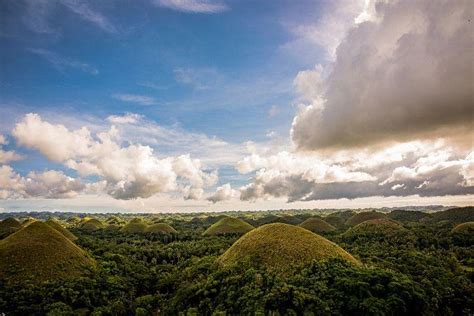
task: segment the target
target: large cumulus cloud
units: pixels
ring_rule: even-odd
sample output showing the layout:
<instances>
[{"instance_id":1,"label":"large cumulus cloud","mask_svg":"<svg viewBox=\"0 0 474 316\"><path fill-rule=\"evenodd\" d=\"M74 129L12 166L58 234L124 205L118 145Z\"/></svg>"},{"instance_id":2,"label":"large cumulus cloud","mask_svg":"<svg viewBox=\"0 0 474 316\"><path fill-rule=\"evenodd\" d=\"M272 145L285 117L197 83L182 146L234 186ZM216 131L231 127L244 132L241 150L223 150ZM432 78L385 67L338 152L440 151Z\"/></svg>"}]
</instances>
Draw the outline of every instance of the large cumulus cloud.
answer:
<instances>
[{"instance_id":1,"label":"large cumulus cloud","mask_svg":"<svg viewBox=\"0 0 474 316\"><path fill-rule=\"evenodd\" d=\"M251 200L285 197L290 201L302 201L346 198L350 199L373 196L436 196L474 194L474 157L472 152L460 150L440 141L420 141L400 144L379 150L365 150L340 152L322 155L308 155L308 153L292 153L284 152L269 156L251 155L239 162L236 167L243 174L255 172L251 183L241 188L240 199Z\"/></svg>"},{"instance_id":2,"label":"large cumulus cloud","mask_svg":"<svg viewBox=\"0 0 474 316\"><path fill-rule=\"evenodd\" d=\"M64 174L63 172L51 170L39 173L37 172L29 172L27 176L23 177L14 171L12 167L5 165L0 167L0 199L13 198L26 198L37 197L55 199L73 198L86 189L86 185L79 180L70 177Z\"/></svg>"},{"instance_id":3,"label":"large cumulus cloud","mask_svg":"<svg viewBox=\"0 0 474 316\"><path fill-rule=\"evenodd\" d=\"M217 172L204 172L200 161L192 158L188 155L161 158L156 155L151 147L138 144L129 144L122 146L118 130L113 126L107 131L93 135L88 128L84 127L77 130L71 130L60 124L52 124L42 119L38 114L30 113L25 116L15 127L12 133L18 144L37 150L52 161L58 162L75 171L82 177L95 176L103 180L102 185L96 187L101 188L116 199L122 199L147 198L159 193L179 191L186 194L188 198L199 197L202 188L215 184L217 180Z\"/></svg>"},{"instance_id":4,"label":"large cumulus cloud","mask_svg":"<svg viewBox=\"0 0 474 316\"><path fill-rule=\"evenodd\" d=\"M298 148L308 150L363 146L378 143L452 134L463 130L472 133L474 100L473 63L472 0L448 0L426 1L397 0L376 2L376 19L356 25L338 47L336 60L327 75L318 67L311 72L301 73L295 82L301 93L309 94L311 99L295 118L292 127L292 139Z\"/></svg>"}]
</instances>

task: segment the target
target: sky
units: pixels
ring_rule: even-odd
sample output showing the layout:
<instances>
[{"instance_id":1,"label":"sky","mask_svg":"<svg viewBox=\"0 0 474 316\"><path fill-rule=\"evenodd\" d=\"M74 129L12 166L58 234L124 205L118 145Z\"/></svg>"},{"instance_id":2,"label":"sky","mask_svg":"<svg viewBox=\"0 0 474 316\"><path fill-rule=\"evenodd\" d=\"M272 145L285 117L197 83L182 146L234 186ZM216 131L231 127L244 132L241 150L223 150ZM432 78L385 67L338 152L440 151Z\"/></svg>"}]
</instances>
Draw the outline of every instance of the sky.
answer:
<instances>
[{"instance_id":1,"label":"sky","mask_svg":"<svg viewBox=\"0 0 474 316\"><path fill-rule=\"evenodd\" d=\"M410 205L472 205L474 200L474 85L472 3L468 0L343 0L339 1L235 0L8 0L0 2L0 211L39 210L86 211L137 211L148 212L390 207Z\"/></svg>"}]
</instances>

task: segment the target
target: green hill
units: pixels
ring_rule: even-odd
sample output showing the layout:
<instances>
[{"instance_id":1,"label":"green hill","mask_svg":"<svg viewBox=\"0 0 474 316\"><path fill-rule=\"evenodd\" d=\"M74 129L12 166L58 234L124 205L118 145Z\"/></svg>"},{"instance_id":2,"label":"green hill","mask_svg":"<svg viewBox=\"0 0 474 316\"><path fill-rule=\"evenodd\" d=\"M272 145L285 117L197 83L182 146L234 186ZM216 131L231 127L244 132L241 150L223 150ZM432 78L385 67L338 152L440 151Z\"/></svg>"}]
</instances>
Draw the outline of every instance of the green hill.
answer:
<instances>
[{"instance_id":1,"label":"green hill","mask_svg":"<svg viewBox=\"0 0 474 316\"><path fill-rule=\"evenodd\" d=\"M55 229L43 222L37 221L0 241L0 279L9 282L22 282L26 279L30 279L36 282L61 279L72 278L82 275L90 268L94 266L94 261L80 248Z\"/></svg>"},{"instance_id":2,"label":"green hill","mask_svg":"<svg viewBox=\"0 0 474 316\"><path fill-rule=\"evenodd\" d=\"M140 218L135 218L133 219L123 227L122 226L122 231L129 233L145 233L147 229L147 224Z\"/></svg>"},{"instance_id":3,"label":"green hill","mask_svg":"<svg viewBox=\"0 0 474 316\"><path fill-rule=\"evenodd\" d=\"M465 222L467 223L463 223L456 226L452 229L452 233L465 234L470 234L474 235L474 222Z\"/></svg>"},{"instance_id":4,"label":"green hill","mask_svg":"<svg viewBox=\"0 0 474 316\"><path fill-rule=\"evenodd\" d=\"M365 212L357 213L352 216L348 218L345 224L350 226L354 226L359 224L365 221L375 219L386 218L386 215L382 213L374 211L370 211L372 212Z\"/></svg>"},{"instance_id":5,"label":"green hill","mask_svg":"<svg viewBox=\"0 0 474 316\"><path fill-rule=\"evenodd\" d=\"M36 219L32 217L29 217L27 218L21 222L22 227L25 227L36 221Z\"/></svg>"},{"instance_id":6,"label":"green hill","mask_svg":"<svg viewBox=\"0 0 474 316\"><path fill-rule=\"evenodd\" d=\"M297 225L302 222L300 219L294 216L288 215L284 215L282 216L278 216L272 220L267 223L280 223L293 225Z\"/></svg>"},{"instance_id":7,"label":"green hill","mask_svg":"<svg viewBox=\"0 0 474 316\"><path fill-rule=\"evenodd\" d=\"M321 219L313 217L306 220L302 223L299 226L315 233L326 232L334 231L336 228L333 226L327 223Z\"/></svg>"},{"instance_id":8,"label":"green hill","mask_svg":"<svg viewBox=\"0 0 474 316\"><path fill-rule=\"evenodd\" d=\"M327 223L337 228L339 228L343 227L346 220L340 217L332 215L329 215L323 218L323 220Z\"/></svg>"},{"instance_id":9,"label":"green hill","mask_svg":"<svg viewBox=\"0 0 474 316\"><path fill-rule=\"evenodd\" d=\"M177 233L177 232L174 228L169 225L165 223L156 223L147 227L146 232L149 233L164 233L168 234L171 233Z\"/></svg>"},{"instance_id":10,"label":"green hill","mask_svg":"<svg viewBox=\"0 0 474 316\"><path fill-rule=\"evenodd\" d=\"M210 226L202 235L207 235L234 234L243 234L255 228L246 222L240 219L226 216L221 219L217 222Z\"/></svg>"},{"instance_id":11,"label":"green hill","mask_svg":"<svg viewBox=\"0 0 474 316\"><path fill-rule=\"evenodd\" d=\"M81 221L80 228L83 230L91 232L92 231L96 231L105 227L105 225L101 222L98 220L94 218L86 217L88 218L85 218Z\"/></svg>"},{"instance_id":12,"label":"green hill","mask_svg":"<svg viewBox=\"0 0 474 316\"><path fill-rule=\"evenodd\" d=\"M22 224L16 219L11 217L0 222L0 239L4 238L22 228Z\"/></svg>"},{"instance_id":13,"label":"green hill","mask_svg":"<svg viewBox=\"0 0 474 316\"><path fill-rule=\"evenodd\" d=\"M114 224L119 225L124 223L125 221L121 218L117 216L113 215L106 219L106 223L109 224Z\"/></svg>"},{"instance_id":14,"label":"green hill","mask_svg":"<svg viewBox=\"0 0 474 316\"><path fill-rule=\"evenodd\" d=\"M357 214L353 211L349 210L350 211L344 211L334 212L330 214L323 218L324 221L337 228L341 228L344 227L345 223L349 218L355 214Z\"/></svg>"},{"instance_id":15,"label":"green hill","mask_svg":"<svg viewBox=\"0 0 474 316\"><path fill-rule=\"evenodd\" d=\"M321 260L333 258L340 258L356 264L360 264L357 260L339 246L323 237L320 236L300 227L286 224L276 223L264 225L249 232L236 241L218 260L222 264L226 266L245 265L250 265L259 268L263 268L271 272L286 274L293 272L299 266L309 263L314 260Z\"/></svg>"},{"instance_id":16,"label":"green hill","mask_svg":"<svg viewBox=\"0 0 474 316\"><path fill-rule=\"evenodd\" d=\"M404 222L419 222L421 219L425 218L430 217L430 214L421 211L401 210L393 210L386 216L389 218L397 221Z\"/></svg>"},{"instance_id":17,"label":"green hill","mask_svg":"<svg viewBox=\"0 0 474 316\"><path fill-rule=\"evenodd\" d=\"M77 217L78 216L74 216L69 218L65 221L70 225L76 225L80 223L81 222L81 218Z\"/></svg>"},{"instance_id":18,"label":"green hill","mask_svg":"<svg viewBox=\"0 0 474 316\"><path fill-rule=\"evenodd\" d=\"M343 235L346 238L367 236L368 237L373 237L377 236L384 237L388 237L401 232L405 232L406 230L401 224L393 220L386 218L379 218L365 221L347 230Z\"/></svg>"},{"instance_id":19,"label":"green hill","mask_svg":"<svg viewBox=\"0 0 474 316\"><path fill-rule=\"evenodd\" d=\"M433 221L439 222L444 221L448 221L456 223L462 223L467 222L474 221L474 207L470 206L470 207L455 208L433 213L432 216Z\"/></svg>"},{"instance_id":20,"label":"green hill","mask_svg":"<svg viewBox=\"0 0 474 316\"><path fill-rule=\"evenodd\" d=\"M260 217L255 220L258 224L259 225L263 225L275 222L279 220L280 218L279 216L272 214L268 214L268 215L261 217Z\"/></svg>"},{"instance_id":21,"label":"green hill","mask_svg":"<svg viewBox=\"0 0 474 316\"><path fill-rule=\"evenodd\" d=\"M55 220L51 219L49 219L49 220L45 222L47 224L62 234L67 238L72 241L74 241L78 239L77 237L68 230L61 225L60 223Z\"/></svg>"},{"instance_id":22,"label":"green hill","mask_svg":"<svg viewBox=\"0 0 474 316\"><path fill-rule=\"evenodd\" d=\"M121 229L121 226L116 224L110 224L106 226L105 229L109 231L117 231Z\"/></svg>"}]
</instances>

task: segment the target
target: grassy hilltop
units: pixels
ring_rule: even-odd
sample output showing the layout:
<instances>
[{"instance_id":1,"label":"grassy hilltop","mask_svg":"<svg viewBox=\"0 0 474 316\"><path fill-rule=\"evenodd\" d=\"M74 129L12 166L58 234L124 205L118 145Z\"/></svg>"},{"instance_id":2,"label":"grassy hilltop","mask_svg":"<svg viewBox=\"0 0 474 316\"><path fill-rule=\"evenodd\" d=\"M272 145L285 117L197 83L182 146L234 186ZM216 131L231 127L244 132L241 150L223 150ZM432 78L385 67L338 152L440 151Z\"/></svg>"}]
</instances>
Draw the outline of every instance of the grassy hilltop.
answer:
<instances>
[{"instance_id":1,"label":"grassy hilltop","mask_svg":"<svg viewBox=\"0 0 474 316\"><path fill-rule=\"evenodd\" d=\"M203 234L208 236L212 235L229 234L243 234L255 228L246 222L240 219L226 216L226 217L222 218L218 221L209 227Z\"/></svg>"},{"instance_id":2,"label":"grassy hilltop","mask_svg":"<svg viewBox=\"0 0 474 316\"><path fill-rule=\"evenodd\" d=\"M345 224L350 226L354 226L359 224L368 220L379 219L386 218L386 215L382 213L374 211L370 211L372 212L365 212L357 213L352 216L348 218Z\"/></svg>"},{"instance_id":3,"label":"grassy hilltop","mask_svg":"<svg viewBox=\"0 0 474 316\"><path fill-rule=\"evenodd\" d=\"M275 223L264 225L249 232L242 237L231 246L218 260L223 264L229 266L243 264L249 264L258 267L262 267L272 272L287 274L291 272L295 267L310 263L313 260L320 260L332 258L340 258L352 263L359 264L356 259L336 244L320 236L300 227L286 224Z\"/></svg>"},{"instance_id":4,"label":"grassy hilltop","mask_svg":"<svg viewBox=\"0 0 474 316\"><path fill-rule=\"evenodd\" d=\"M306 220L302 223L299 226L315 233L328 232L336 230L336 228L330 224L329 224L323 220L315 217L313 217Z\"/></svg>"},{"instance_id":5,"label":"grassy hilltop","mask_svg":"<svg viewBox=\"0 0 474 316\"><path fill-rule=\"evenodd\" d=\"M72 278L82 275L88 270L86 269L94 266L94 261L80 248L58 231L42 221L37 221L33 223L0 241L0 279L9 282L21 282L25 280L32 280L36 282L61 279Z\"/></svg>"}]
</instances>

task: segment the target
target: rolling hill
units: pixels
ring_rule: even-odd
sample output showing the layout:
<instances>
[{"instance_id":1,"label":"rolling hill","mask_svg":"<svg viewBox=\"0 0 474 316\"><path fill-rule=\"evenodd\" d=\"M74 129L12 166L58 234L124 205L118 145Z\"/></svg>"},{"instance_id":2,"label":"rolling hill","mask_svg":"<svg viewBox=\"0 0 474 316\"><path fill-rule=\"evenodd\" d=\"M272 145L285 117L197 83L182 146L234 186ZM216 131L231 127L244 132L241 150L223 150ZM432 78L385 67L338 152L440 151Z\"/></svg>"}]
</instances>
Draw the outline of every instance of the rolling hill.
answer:
<instances>
[{"instance_id":1,"label":"rolling hill","mask_svg":"<svg viewBox=\"0 0 474 316\"><path fill-rule=\"evenodd\" d=\"M147 224L140 218L134 218L128 223L124 226L123 225L122 230L123 232L132 233L145 233L147 229Z\"/></svg>"},{"instance_id":2,"label":"rolling hill","mask_svg":"<svg viewBox=\"0 0 474 316\"><path fill-rule=\"evenodd\" d=\"M217 222L210 226L203 234L207 236L213 235L228 234L243 234L255 228L246 222L240 219L226 216L221 219Z\"/></svg>"},{"instance_id":3,"label":"rolling hill","mask_svg":"<svg viewBox=\"0 0 474 316\"><path fill-rule=\"evenodd\" d=\"M86 252L80 248L62 234L44 222L37 221L0 241L0 278L6 282L23 282L27 279L37 282L50 280L67 279L77 277L84 274L95 265L94 260L89 257Z\"/></svg>"},{"instance_id":4,"label":"rolling hill","mask_svg":"<svg viewBox=\"0 0 474 316\"><path fill-rule=\"evenodd\" d=\"M94 218L85 218L85 219L81 221L80 227L82 230L89 231L96 231L105 227L105 225L101 222L98 220Z\"/></svg>"},{"instance_id":5,"label":"rolling hill","mask_svg":"<svg viewBox=\"0 0 474 316\"><path fill-rule=\"evenodd\" d=\"M77 237L68 230L61 225L60 223L55 220L51 219L50 219L45 222L47 224L62 234L67 238L72 241L74 241L78 239Z\"/></svg>"},{"instance_id":6,"label":"rolling hill","mask_svg":"<svg viewBox=\"0 0 474 316\"><path fill-rule=\"evenodd\" d=\"M402 232L408 232L399 222L386 218L376 218L378 219L373 219L362 222L353 227L349 228L343 235L344 238L369 237L373 238L376 236L387 238L393 236Z\"/></svg>"},{"instance_id":7,"label":"rolling hill","mask_svg":"<svg viewBox=\"0 0 474 316\"><path fill-rule=\"evenodd\" d=\"M234 243L217 261L225 266L246 265L262 268L274 273L289 274L299 266L310 263L313 260L323 260L333 258L339 258L355 264L360 264L357 260L339 246L323 237L320 236L300 227L286 224L276 223L261 226L247 233Z\"/></svg>"},{"instance_id":8,"label":"rolling hill","mask_svg":"<svg viewBox=\"0 0 474 316\"><path fill-rule=\"evenodd\" d=\"M10 217L0 222L0 239L4 238L22 228L22 224L16 219Z\"/></svg>"},{"instance_id":9,"label":"rolling hill","mask_svg":"<svg viewBox=\"0 0 474 316\"><path fill-rule=\"evenodd\" d=\"M474 236L474 222L467 222L458 225L453 228L451 232L456 234L473 234Z\"/></svg>"},{"instance_id":10,"label":"rolling hill","mask_svg":"<svg viewBox=\"0 0 474 316\"><path fill-rule=\"evenodd\" d=\"M365 212L357 213L352 216L348 218L345 224L350 226L354 226L368 220L386 218L386 215L382 213L374 211L370 211L372 212Z\"/></svg>"},{"instance_id":11,"label":"rolling hill","mask_svg":"<svg viewBox=\"0 0 474 316\"><path fill-rule=\"evenodd\" d=\"M157 223L155 224L150 225L146 228L146 232L149 233L163 233L167 234L172 233L177 233L177 232L174 228L169 225L165 223Z\"/></svg>"},{"instance_id":12,"label":"rolling hill","mask_svg":"<svg viewBox=\"0 0 474 316\"><path fill-rule=\"evenodd\" d=\"M336 228L330 224L329 224L321 219L319 218L313 217L306 220L302 223L299 226L306 229L316 233L334 231Z\"/></svg>"}]
</instances>

